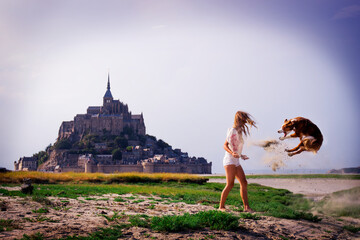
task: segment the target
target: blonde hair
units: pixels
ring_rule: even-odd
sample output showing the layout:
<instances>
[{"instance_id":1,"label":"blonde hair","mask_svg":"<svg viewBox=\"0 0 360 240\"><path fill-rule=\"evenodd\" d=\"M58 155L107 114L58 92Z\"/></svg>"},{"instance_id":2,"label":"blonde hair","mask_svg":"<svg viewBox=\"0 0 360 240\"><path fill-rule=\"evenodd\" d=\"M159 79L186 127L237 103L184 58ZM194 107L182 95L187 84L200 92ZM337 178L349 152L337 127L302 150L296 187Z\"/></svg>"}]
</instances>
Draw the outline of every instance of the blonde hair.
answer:
<instances>
[{"instance_id":1,"label":"blonde hair","mask_svg":"<svg viewBox=\"0 0 360 240\"><path fill-rule=\"evenodd\" d=\"M239 134L243 134L242 133L246 136L249 134L250 134L248 125L250 125L250 127L254 127L257 128L256 123L252 118L253 117L249 114L245 112L241 111L237 111L235 115L234 124L233 128L234 127L237 130Z\"/></svg>"}]
</instances>

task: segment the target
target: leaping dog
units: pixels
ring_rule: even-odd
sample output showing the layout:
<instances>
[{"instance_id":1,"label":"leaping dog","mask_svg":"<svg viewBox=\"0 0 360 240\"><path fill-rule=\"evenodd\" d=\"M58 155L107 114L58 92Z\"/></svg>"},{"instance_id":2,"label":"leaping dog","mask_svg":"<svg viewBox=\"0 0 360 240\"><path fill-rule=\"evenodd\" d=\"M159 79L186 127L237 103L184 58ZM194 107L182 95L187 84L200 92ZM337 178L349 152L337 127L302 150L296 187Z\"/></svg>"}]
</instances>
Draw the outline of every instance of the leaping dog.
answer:
<instances>
[{"instance_id":1,"label":"leaping dog","mask_svg":"<svg viewBox=\"0 0 360 240\"><path fill-rule=\"evenodd\" d=\"M284 123L277 133L284 133L284 136L278 139L283 140L290 138L294 138L299 137L300 141L299 145L292 149L287 149L284 151L287 151L289 156L292 156L300 153L304 151L312 151L315 155L321 146L323 141L323 137L321 132L319 128L313 123L308 119L301 117L297 117L289 120L285 119ZM292 130L294 133L288 136L287 136Z\"/></svg>"}]
</instances>

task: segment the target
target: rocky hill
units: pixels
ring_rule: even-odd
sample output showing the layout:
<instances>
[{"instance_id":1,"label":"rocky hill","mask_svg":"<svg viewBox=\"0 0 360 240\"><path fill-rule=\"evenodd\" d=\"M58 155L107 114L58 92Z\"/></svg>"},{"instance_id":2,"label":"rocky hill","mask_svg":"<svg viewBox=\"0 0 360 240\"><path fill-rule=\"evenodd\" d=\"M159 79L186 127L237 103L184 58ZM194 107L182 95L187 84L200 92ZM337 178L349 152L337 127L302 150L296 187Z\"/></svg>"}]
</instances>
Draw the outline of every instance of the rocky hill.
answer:
<instances>
[{"instance_id":1,"label":"rocky hill","mask_svg":"<svg viewBox=\"0 0 360 240\"><path fill-rule=\"evenodd\" d=\"M360 167L355 167L353 168L348 168L336 169L332 169L327 172L329 174L335 174L333 173L340 174L360 174Z\"/></svg>"}]
</instances>

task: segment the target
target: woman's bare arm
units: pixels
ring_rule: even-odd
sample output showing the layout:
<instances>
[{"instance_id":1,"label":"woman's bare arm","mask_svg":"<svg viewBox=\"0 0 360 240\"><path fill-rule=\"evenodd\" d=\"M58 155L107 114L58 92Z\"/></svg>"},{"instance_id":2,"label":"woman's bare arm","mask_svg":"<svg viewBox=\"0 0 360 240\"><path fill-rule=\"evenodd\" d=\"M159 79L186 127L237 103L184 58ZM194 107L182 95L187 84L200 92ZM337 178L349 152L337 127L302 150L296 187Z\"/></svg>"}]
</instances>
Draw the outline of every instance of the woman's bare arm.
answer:
<instances>
[{"instance_id":1,"label":"woman's bare arm","mask_svg":"<svg viewBox=\"0 0 360 240\"><path fill-rule=\"evenodd\" d=\"M224 146L223 144L223 148L226 149L224 150L231 154L234 158L239 158L240 156L238 154L231 151L228 145L229 144L228 141L225 141Z\"/></svg>"},{"instance_id":2,"label":"woman's bare arm","mask_svg":"<svg viewBox=\"0 0 360 240\"><path fill-rule=\"evenodd\" d=\"M239 156L237 153L232 152L228 146L229 142L228 144L228 140L227 142L226 140L223 146L225 150L226 151L231 154L234 158L239 158L241 157L244 161L245 160L249 159L246 155L242 155L242 154Z\"/></svg>"}]
</instances>

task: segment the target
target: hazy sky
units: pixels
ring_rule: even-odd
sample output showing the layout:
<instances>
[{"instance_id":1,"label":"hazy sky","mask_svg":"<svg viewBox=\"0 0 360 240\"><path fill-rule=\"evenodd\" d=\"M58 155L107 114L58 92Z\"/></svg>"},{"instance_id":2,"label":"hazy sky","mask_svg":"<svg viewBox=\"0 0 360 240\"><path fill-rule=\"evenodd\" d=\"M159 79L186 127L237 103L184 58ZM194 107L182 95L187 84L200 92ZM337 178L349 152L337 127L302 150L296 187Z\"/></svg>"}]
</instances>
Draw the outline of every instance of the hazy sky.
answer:
<instances>
[{"instance_id":1,"label":"hazy sky","mask_svg":"<svg viewBox=\"0 0 360 240\"><path fill-rule=\"evenodd\" d=\"M70 1L0 0L0 104L1 114L0 167L14 168L13 162L23 156L29 156L55 142L61 122L72 120L77 113L85 113L88 106L100 106L106 89L107 74L110 70L112 95L128 105L133 114L143 113L148 133L164 140L174 147L179 148L193 156L203 156L213 163L213 173L223 173L222 159L224 154L222 146L225 140L227 128L232 126L234 115L237 110L245 110L252 114L258 123L258 129L253 129L247 142L278 138L277 131L285 119L300 116L307 117L317 124L324 136L323 146L317 155L304 153L289 160L286 169L307 168L335 168L360 166L359 132L360 19L360 1L323 1L293 1L284 0L270 1L265 0L253 1L183 1L138 1L134 0L112 1ZM246 146L243 153L251 158L242 164L245 169L270 169L263 161L264 151L253 146ZM290 146L298 144L298 140L288 141Z\"/></svg>"}]
</instances>

